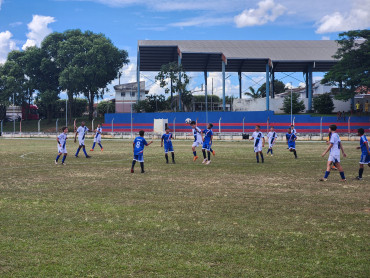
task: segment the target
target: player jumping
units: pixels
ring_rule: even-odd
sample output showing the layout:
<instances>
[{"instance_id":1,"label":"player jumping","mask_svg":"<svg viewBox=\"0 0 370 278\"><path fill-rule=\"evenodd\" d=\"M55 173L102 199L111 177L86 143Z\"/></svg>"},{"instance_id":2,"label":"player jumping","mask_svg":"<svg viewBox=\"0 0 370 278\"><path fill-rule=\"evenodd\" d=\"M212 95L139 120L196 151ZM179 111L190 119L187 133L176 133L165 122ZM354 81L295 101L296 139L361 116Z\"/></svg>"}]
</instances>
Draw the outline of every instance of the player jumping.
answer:
<instances>
[{"instance_id":1,"label":"player jumping","mask_svg":"<svg viewBox=\"0 0 370 278\"><path fill-rule=\"evenodd\" d=\"M213 124L211 123L209 123L207 127L208 128L203 131L204 136L202 150L204 159L202 163L208 164L207 165L211 163L211 158L210 158L212 142L213 140L213 130L212 132ZM208 158L207 160L206 153L206 149L208 154Z\"/></svg>"}]
</instances>

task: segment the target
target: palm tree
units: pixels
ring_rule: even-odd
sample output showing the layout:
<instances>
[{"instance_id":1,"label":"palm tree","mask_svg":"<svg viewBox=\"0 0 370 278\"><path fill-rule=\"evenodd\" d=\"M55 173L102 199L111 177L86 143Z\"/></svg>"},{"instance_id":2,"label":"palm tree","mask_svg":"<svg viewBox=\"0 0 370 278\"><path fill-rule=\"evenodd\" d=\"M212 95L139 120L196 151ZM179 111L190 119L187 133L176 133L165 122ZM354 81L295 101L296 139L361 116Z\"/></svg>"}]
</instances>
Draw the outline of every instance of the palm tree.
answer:
<instances>
[{"instance_id":1,"label":"palm tree","mask_svg":"<svg viewBox=\"0 0 370 278\"><path fill-rule=\"evenodd\" d=\"M259 89L258 91L254 91L256 90L251 86L249 88L249 92L245 92L244 94L249 96L255 99L260 98L261 96Z\"/></svg>"}]
</instances>

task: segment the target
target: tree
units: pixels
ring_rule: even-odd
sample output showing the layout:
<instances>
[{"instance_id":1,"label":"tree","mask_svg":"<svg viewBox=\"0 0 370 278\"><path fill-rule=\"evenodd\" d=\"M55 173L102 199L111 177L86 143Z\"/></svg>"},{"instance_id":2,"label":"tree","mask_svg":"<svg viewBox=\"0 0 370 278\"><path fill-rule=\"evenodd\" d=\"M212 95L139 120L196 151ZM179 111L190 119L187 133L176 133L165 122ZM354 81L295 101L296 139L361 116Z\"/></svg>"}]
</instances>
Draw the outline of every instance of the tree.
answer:
<instances>
[{"instance_id":1,"label":"tree","mask_svg":"<svg viewBox=\"0 0 370 278\"><path fill-rule=\"evenodd\" d=\"M334 109L334 104L331 96L328 92L327 94L323 94L315 97L313 99L313 104L314 110L321 114L331 114Z\"/></svg>"},{"instance_id":2,"label":"tree","mask_svg":"<svg viewBox=\"0 0 370 278\"><path fill-rule=\"evenodd\" d=\"M104 114L109 113L114 113L115 109L115 103L114 103L111 101L101 101L97 106L97 111L99 115L104 116Z\"/></svg>"},{"instance_id":3,"label":"tree","mask_svg":"<svg viewBox=\"0 0 370 278\"><path fill-rule=\"evenodd\" d=\"M297 93L293 93L292 96L292 113L295 114L300 113L298 112L303 112L305 109L304 101L303 100L299 101L299 94ZM286 113L291 113L291 96L290 94L284 98L283 107L282 111L283 110Z\"/></svg>"},{"instance_id":4,"label":"tree","mask_svg":"<svg viewBox=\"0 0 370 278\"><path fill-rule=\"evenodd\" d=\"M256 92L255 90L251 85L249 88L249 92L245 92L244 94L251 97L251 98L255 99L260 98L262 97L258 89Z\"/></svg>"},{"instance_id":5,"label":"tree","mask_svg":"<svg viewBox=\"0 0 370 278\"><path fill-rule=\"evenodd\" d=\"M333 66L330 71L326 73L321 81L322 84L339 84L341 89L339 94L335 95L335 99L347 100L353 98L356 92L370 88L370 76L369 72L370 66L370 30L357 30L341 33L339 34L339 38L337 41L340 46L333 58L338 59L338 63Z\"/></svg>"},{"instance_id":6,"label":"tree","mask_svg":"<svg viewBox=\"0 0 370 278\"><path fill-rule=\"evenodd\" d=\"M174 93L181 93L181 100L184 96L186 103L189 96L190 91L186 88L190 81L188 76L183 70L182 65L180 65L176 62L171 62L162 66L160 71L155 78L156 81L159 81L161 88L165 88L165 93L171 93L170 99L171 103L171 110L173 110L173 106L172 102Z\"/></svg>"},{"instance_id":7,"label":"tree","mask_svg":"<svg viewBox=\"0 0 370 278\"><path fill-rule=\"evenodd\" d=\"M146 100L143 101L139 101L139 103L133 105L133 109L138 112L153 112L164 111L169 109L169 103L166 101L165 96L161 95L157 96L158 95L149 95Z\"/></svg>"},{"instance_id":8,"label":"tree","mask_svg":"<svg viewBox=\"0 0 370 278\"><path fill-rule=\"evenodd\" d=\"M274 80L274 88L275 94L280 94L284 92L285 90L285 85L282 81L278 80ZM265 83L261 85L261 87L256 91L259 92L260 97L266 97L266 83ZM271 95L271 90L270 92L270 97Z\"/></svg>"}]
</instances>

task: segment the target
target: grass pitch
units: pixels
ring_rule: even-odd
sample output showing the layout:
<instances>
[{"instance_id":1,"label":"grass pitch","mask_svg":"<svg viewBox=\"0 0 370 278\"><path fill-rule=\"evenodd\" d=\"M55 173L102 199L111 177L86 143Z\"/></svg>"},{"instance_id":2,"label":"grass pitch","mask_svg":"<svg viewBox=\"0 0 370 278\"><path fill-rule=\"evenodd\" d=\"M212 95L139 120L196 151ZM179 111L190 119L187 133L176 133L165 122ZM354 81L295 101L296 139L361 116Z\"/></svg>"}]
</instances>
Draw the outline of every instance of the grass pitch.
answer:
<instances>
[{"instance_id":1,"label":"grass pitch","mask_svg":"<svg viewBox=\"0 0 370 278\"><path fill-rule=\"evenodd\" d=\"M201 152L197 150L200 158L196 163L192 162L191 141L174 141L177 165L166 165L163 152L158 141L145 149L145 174L139 174L140 165L136 165L136 174L129 173L132 159L132 142L116 140L103 141L104 152L100 152L97 145L91 159L85 159L80 152L80 159L73 156L77 147L70 139L67 145L69 155L64 166L54 164L57 149L55 140L23 140L0 139L0 277L261 277L370 277L369 256L370 168L366 167L363 181L353 180L358 171L359 151L355 149L359 143L343 143L349 158L341 158L348 182L342 183L338 172L332 172L327 182L317 182L324 172L327 159L320 156L326 147L325 143L297 142L298 161L286 149L286 145L280 142L275 146L273 158L265 155L265 164L256 164L251 142L214 142L215 155L210 165L202 165ZM88 140L87 149L93 144Z\"/></svg>"}]
</instances>

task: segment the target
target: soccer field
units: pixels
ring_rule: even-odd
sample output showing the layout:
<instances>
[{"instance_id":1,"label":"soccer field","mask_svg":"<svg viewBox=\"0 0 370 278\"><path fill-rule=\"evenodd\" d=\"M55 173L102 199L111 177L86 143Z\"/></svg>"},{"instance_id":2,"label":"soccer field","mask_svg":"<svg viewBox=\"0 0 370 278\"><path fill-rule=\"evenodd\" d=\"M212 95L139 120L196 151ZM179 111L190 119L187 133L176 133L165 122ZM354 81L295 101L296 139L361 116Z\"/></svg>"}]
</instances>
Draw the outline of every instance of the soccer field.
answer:
<instances>
[{"instance_id":1,"label":"soccer field","mask_svg":"<svg viewBox=\"0 0 370 278\"><path fill-rule=\"evenodd\" d=\"M325 170L327 159L320 156L327 146L324 142L297 142L298 160L289 152L282 141L275 146L273 158L265 155L265 163L256 163L251 142L213 142L216 155L209 166L201 164L202 153L198 147L199 160L192 162L191 141L173 141L177 164L165 164L164 154L158 140L145 149L145 174L141 174L138 162L134 174L130 173L132 157L132 142L119 140L103 140L104 152L100 152L97 145L91 159L86 159L81 151L78 159L73 156L78 146L69 139L67 145L69 153L65 166L54 164L57 148L56 140L36 139L0 139L0 277L263 277L370 277L369 253L370 168L366 166L363 181L356 181L360 151L356 149L358 142L343 142L348 157L341 160L348 182L341 182L339 173L332 171L327 182L318 182ZM87 149L91 147L93 141L87 140Z\"/></svg>"}]
</instances>

